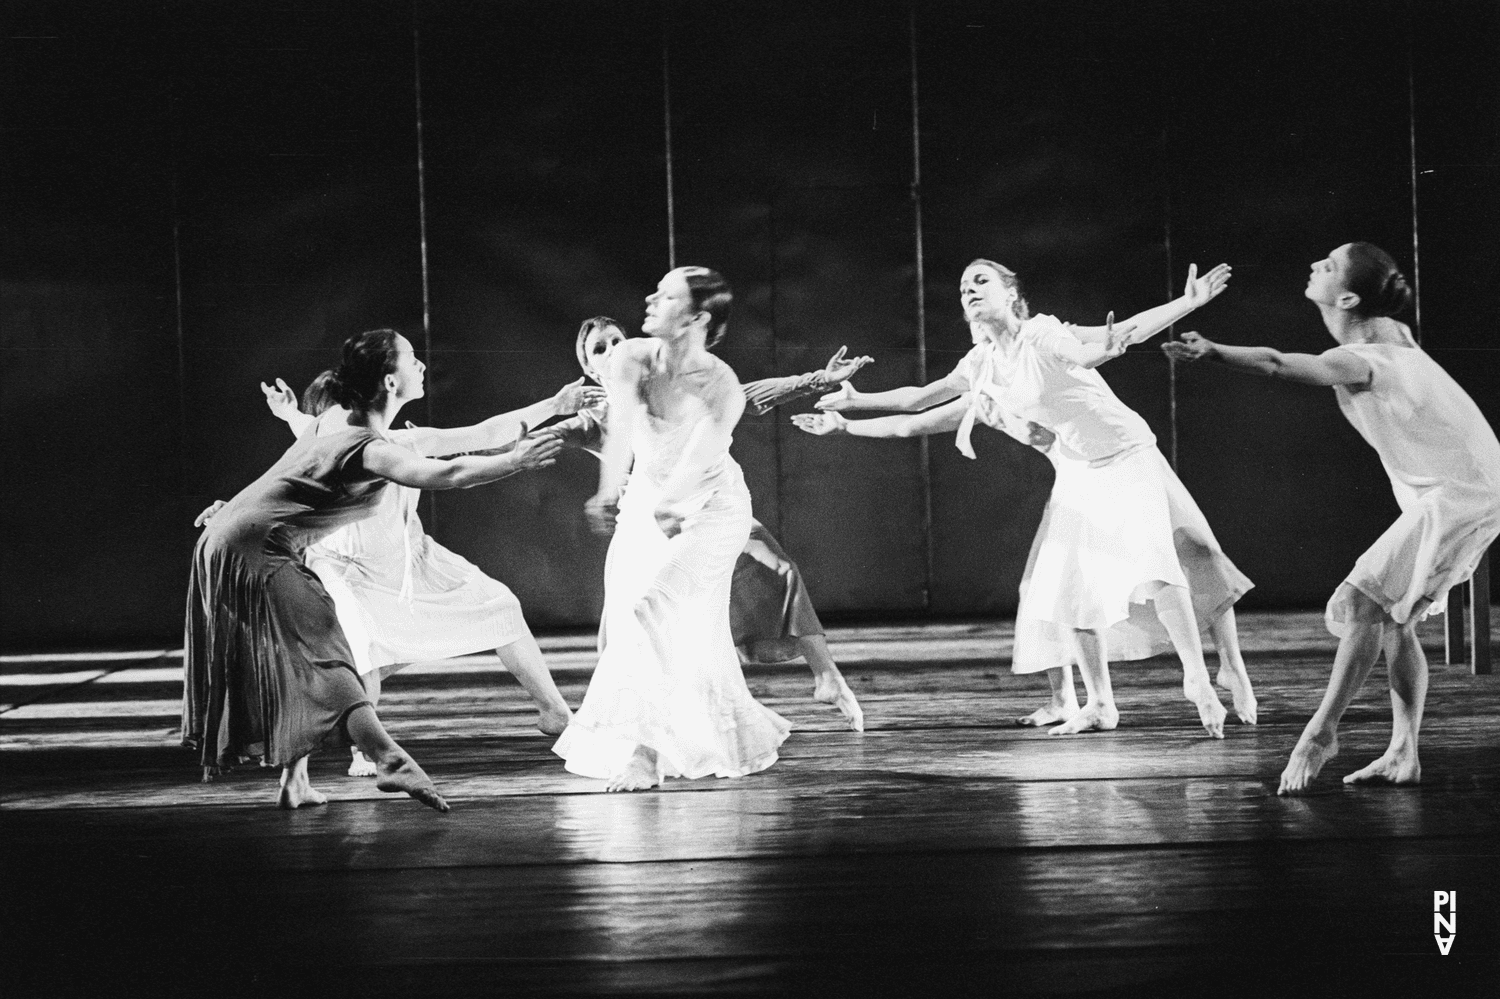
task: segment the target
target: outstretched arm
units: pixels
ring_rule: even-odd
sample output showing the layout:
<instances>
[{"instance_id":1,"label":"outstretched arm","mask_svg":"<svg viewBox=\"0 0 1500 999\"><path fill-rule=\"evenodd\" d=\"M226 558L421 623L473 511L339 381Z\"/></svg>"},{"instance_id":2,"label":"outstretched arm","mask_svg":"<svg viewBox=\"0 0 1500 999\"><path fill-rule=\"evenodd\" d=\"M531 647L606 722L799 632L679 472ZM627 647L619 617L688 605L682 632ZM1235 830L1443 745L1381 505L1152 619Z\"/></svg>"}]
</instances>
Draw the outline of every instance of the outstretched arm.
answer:
<instances>
[{"instance_id":1,"label":"outstretched arm","mask_svg":"<svg viewBox=\"0 0 1500 999\"><path fill-rule=\"evenodd\" d=\"M500 414L474 425L448 429L415 427L406 432L407 438L421 454L429 456L457 454L494 449L508 444L516 439L523 426L534 427L556 416L570 415L582 408L602 402L605 394L603 389L587 385L580 379L562 387L553 397L516 410Z\"/></svg>"},{"instance_id":2,"label":"outstretched arm","mask_svg":"<svg viewBox=\"0 0 1500 999\"><path fill-rule=\"evenodd\" d=\"M1083 340L1072 334L1077 328L1068 328L1068 332L1057 332L1045 338L1046 349L1058 357L1070 363L1086 368L1094 368L1124 352L1134 328L1130 325L1116 328L1112 311L1107 317L1106 325L1100 328L1104 333L1103 339L1095 341Z\"/></svg>"},{"instance_id":3,"label":"outstretched arm","mask_svg":"<svg viewBox=\"0 0 1500 999\"><path fill-rule=\"evenodd\" d=\"M1144 342L1221 294L1228 284L1232 270L1229 264L1221 264L1199 277L1195 263L1189 269L1184 295L1164 304L1131 316L1118 328L1130 330L1126 344ZM1107 325L1103 327L1072 326L1076 338L1088 342L1102 342L1107 338L1109 329Z\"/></svg>"},{"instance_id":4,"label":"outstretched arm","mask_svg":"<svg viewBox=\"0 0 1500 999\"><path fill-rule=\"evenodd\" d=\"M952 385L951 376L931 382L925 386L908 386L877 393L863 393L855 390L851 383L845 382L838 390L819 399L815 408L828 412L878 411L897 412L920 412L960 396L965 388Z\"/></svg>"},{"instance_id":5,"label":"outstretched arm","mask_svg":"<svg viewBox=\"0 0 1500 999\"><path fill-rule=\"evenodd\" d=\"M499 455L466 455L446 460L420 456L397 444L381 440L369 442L362 453L363 464L371 472L396 483L420 489L445 490L478 486L521 472L543 468L554 464L562 445L556 435L544 431L536 435L523 438L511 449Z\"/></svg>"},{"instance_id":6,"label":"outstretched arm","mask_svg":"<svg viewBox=\"0 0 1500 999\"><path fill-rule=\"evenodd\" d=\"M300 439L309 427L316 421L316 417L299 411L296 394L279 376L275 382L275 388L263 382L259 385L265 395L266 403L272 414L286 422L296 437Z\"/></svg>"},{"instance_id":7,"label":"outstretched arm","mask_svg":"<svg viewBox=\"0 0 1500 999\"><path fill-rule=\"evenodd\" d=\"M808 395L825 392L837 385L845 383L864 366L874 361L868 356L846 358L847 346L842 346L832 357L824 368L798 376L790 376L757 380L743 385L746 401L757 415L763 415L777 406Z\"/></svg>"},{"instance_id":8,"label":"outstretched arm","mask_svg":"<svg viewBox=\"0 0 1500 999\"><path fill-rule=\"evenodd\" d=\"M903 438L934 434L957 429L967 409L967 398L960 397L942 405L917 414L879 417L849 421L837 412L793 415L792 422L801 429L818 436L838 434L877 438Z\"/></svg>"},{"instance_id":9,"label":"outstretched arm","mask_svg":"<svg viewBox=\"0 0 1500 999\"><path fill-rule=\"evenodd\" d=\"M1266 347L1236 347L1214 343L1194 332L1187 332L1177 341L1164 343L1161 348L1176 361L1211 360L1251 373L1314 386L1368 385L1373 373L1367 362L1354 353L1335 348L1318 355L1282 352Z\"/></svg>"}]
</instances>

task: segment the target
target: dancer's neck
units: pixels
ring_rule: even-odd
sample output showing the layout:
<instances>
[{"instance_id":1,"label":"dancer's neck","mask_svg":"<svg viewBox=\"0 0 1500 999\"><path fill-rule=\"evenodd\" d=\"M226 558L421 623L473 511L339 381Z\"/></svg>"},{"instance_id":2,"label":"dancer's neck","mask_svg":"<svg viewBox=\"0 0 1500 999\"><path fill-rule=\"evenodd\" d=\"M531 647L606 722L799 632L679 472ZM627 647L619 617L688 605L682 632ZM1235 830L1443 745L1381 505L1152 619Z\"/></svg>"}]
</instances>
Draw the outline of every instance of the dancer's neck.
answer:
<instances>
[{"instance_id":1,"label":"dancer's neck","mask_svg":"<svg viewBox=\"0 0 1500 999\"><path fill-rule=\"evenodd\" d=\"M1320 303L1319 308L1326 327L1335 340L1342 344L1392 344L1407 346L1407 340L1398 323L1385 317L1373 316L1359 316L1346 309Z\"/></svg>"},{"instance_id":2,"label":"dancer's neck","mask_svg":"<svg viewBox=\"0 0 1500 999\"><path fill-rule=\"evenodd\" d=\"M706 335L702 330L690 329L678 336L659 339L658 358L658 366L671 374L677 374L702 368L709 364L710 355L706 347Z\"/></svg>"},{"instance_id":3,"label":"dancer's neck","mask_svg":"<svg viewBox=\"0 0 1500 999\"><path fill-rule=\"evenodd\" d=\"M1014 340L1019 330L1020 321L1009 315L998 319L973 320L971 324L972 329L979 332L984 339L998 346L1005 346Z\"/></svg>"}]
</instances>

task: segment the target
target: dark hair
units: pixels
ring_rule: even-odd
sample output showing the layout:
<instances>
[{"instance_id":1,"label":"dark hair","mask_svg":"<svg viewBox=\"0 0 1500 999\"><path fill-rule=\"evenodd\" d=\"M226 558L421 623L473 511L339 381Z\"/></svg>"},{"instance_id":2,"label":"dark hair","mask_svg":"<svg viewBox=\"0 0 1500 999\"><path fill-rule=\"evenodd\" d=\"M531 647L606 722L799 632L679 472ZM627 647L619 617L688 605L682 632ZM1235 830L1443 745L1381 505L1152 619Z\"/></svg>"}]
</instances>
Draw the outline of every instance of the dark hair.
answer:
<instances>
[{"instance_id":1,"label":"dark hair","mask_svg":"<svg viewBox=\"0 0 1500 999\"><path fill-rule=\"evenodd\" d=\"M732 289L728 281L719 273L706 267L691 266L680 268L688 285L694 310L707 312L710 316L706 346L712 348L722 341L727 332L733 299Z\"/></svg>"},{"instance_id":2,"label":"dark hair","mask_svg":"<svg viewBox=\"0 0 1500 999\"><path fill-rule=\"evenodd\" d=\"M1345 289L1359 296L1360 302L1352 311L1361 316L1392 316L1401 312L1410 304L1413 294L1407 281L1393 258L1382 249L1368 242L1355 242L1348 245L1348 263L1343 276Z\"/></svg>"},{"instance_id":3,"label":"dark hair","mask_svg":"<svg viewBox=\"0 0 1500 999\"><path fill-rule=\"evenodd\" d=\"M1012 289L1017 293L1014 308L1017 317L1022 320L1029 319L1031 315L1029 305L1022 292L1020 279L1014 271L992 260L984 258L977 258L965 266L965 271L977 265L984 266L993 270L998 274L1004 287Z\"/></svg>"},{"instance_id":4,"label":"dark hair","mask_svg":"<svg viewBox=\"0 0 1500 999\"><path fill-rule=\"evenodd\" d=\"M590 333L610 327L620 329L623 335L623 326L611 317L600 315L584 321L578 332L575 344L575 354L582 370L587 375L592 367L587 358L584 349L586 340Z\"/></svg>"},{"instance_id":5,"label":"dark hair","mask_svg":"<svg viewBox=\"0 0 1500 999\"><path fill-rule=\"evenodd\" d=\"M334 398L335 386L335 372L330 368L316 376L305 389L301 399L299 408L303 413L313 416L319 415L338 404Z\"/></svg>"},{"instance_id":6,"label":"dark hair","mask_svg":"<svg viewBox=\"0 0 1500 999\"><path fill-rule=\"evenodd\" d=\"M381 328L360 333L347 339L343 346L342 361L332 373L329 388L333 400L354 412L365 413L385 405L387 392L384 382L385 375L396 372L398 355L397 338L400 334L393 329Z\"/></svg>"}]
</instances>

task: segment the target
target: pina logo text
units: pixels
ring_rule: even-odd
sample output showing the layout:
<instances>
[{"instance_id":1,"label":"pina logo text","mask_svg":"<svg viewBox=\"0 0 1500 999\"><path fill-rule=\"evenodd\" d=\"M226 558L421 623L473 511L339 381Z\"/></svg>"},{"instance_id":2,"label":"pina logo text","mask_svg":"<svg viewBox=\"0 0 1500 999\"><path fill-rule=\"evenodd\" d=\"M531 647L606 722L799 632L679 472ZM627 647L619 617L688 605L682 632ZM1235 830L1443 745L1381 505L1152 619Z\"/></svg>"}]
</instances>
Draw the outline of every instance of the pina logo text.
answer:
<instances>
[{"instance_id":1,"label":"pina logo text","mask_svg":"<svg viewBox=\"0 0 1500 999\"><path fill-rule=\"evenodd\" d=\"M1457 891L1434 891L1434 935L1441 955L1448 955L1456 937L1456 926L1457 922L1456 905Z\"/></svg>"}]
</instances>

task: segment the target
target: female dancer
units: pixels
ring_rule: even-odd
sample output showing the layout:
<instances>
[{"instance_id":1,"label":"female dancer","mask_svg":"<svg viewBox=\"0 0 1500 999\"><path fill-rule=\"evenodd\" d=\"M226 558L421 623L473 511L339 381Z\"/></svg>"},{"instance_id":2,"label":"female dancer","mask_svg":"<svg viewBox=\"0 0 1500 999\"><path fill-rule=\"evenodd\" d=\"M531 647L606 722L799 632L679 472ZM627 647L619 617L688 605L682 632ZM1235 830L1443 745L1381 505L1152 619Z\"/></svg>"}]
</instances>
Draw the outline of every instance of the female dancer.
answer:
<instances>
[{"instance_id":1,"label":"female dancer","mask_svg":"<svg viewBox=\"0 0 1500 999\"><path fill-rule=\"evenodd\" d=\"M449 658L491 649L538 705L540 731L560 735L571 717L512 591L424 533L416 508L419 491L398 485L385 491L372 517L344 527L307 548L307 564L316 572L333 599L371 704L378 704L382 678L413 662ZM542 402L460 429L411 428L389 432L388 440L429 456L489 450L510 445L523 429L604 401L603 390L584 386L581 378ZM333 374L325 371L303 393L306 412L298 411L295 393L279 378L274 387L262 383L268 407L300 437L334 404L322 387ZM374 776L376 766L355 747L349 773L353 776Z\"/></svg>"},{"instance_id":2,"label":"female dancer","mask_svg":"<svg viewBox=\"0 0 1500 999\"><path fill-rule=\"evenodd\" d=\"M730 438L746 402L731 367L707 351L726 331L732 296L728 283L716 272L696 266L669 271L649 298L643 329L651 339L627 340L614 350L605 369L611 429L604 442L601 493L618 493L629 471L605 567L605 608L600 630L601 655L581 708L554 748L573 773L608 779L607 790L638 790L658 785L665 777L740 776L771 767L790 728L783 718L756 702L746 686L729 630L729 593L735 561L750 531L750 498L738 466L729 455Z\"/></svg>"},{"instance_id":3,"label":"female dancer","mask_svg":"<svg viewBox=\"0 0 1500 999\"><path fill-rule=\"evenodd\" d=\"M1056 435L1056 481L1023 576L1013 659L1014 672L1049 671L1052 701L1022 723L1063 722L1051 734L1114 729L1119 722L1108 671L1109 659L1140 659L1174 647L1184 665L1184 694L1195 706L1209 735L1222 739L1225 714L1204 665L1198 620L1211 621L1222 659L1218 681L1232 691L1238 717L1253 725L1257 708L1239 651L1231 606L1251 585L1223 553L1201 513L1161 454L1145 421L1118 400L1094 368L1210 301L1228 284L1229 267L1221 265L1200 278L1191 267L1184 296L1133 317L1124 327L1066 327L1053 316L1031 316L1014 273L990 260L975 260L963 273L960 295L976 346L949 376L927 386L866 395L847 385L818 403L825 413L793 417L798 426L814 434L847 433L863 436L904 436L958 428L958 448L972 459L969 435L976 419L1001 429L1018 417ZM847 422L839 411L870 409L920 410L947 402L919 415ZM1068 664L1077 660L1089 698L1078 712Z\"/></svg>"},{"instance_id":4,"label":"female dancer","mask_svg":"<svg viewBox=\"0 0 1500 999\"><path fill-rule=\"evenodd\" d=\"M186 607L183 742L198 751L206 780L221 768L249 758L283 767L278 806L292 808L327 801L307 780L307 756L327 739L347 740L376 762L378 788L407 793L441 812L449 807L425 773L388 735L359 682L351 651L326 590L303 561L304 549L344 525L371 516L388 482L428 489L464 488L552 464L561 445L553 434L526 439L508 454L441 461L419 457L383 437L402 404L423 394L423 367L404 336L384 328L349 338L335 380L335 392L352 413L346 422L329 413L262 476L227 503L208 524L195 549Z\"/></svg>"},{"instance_id":5,"label":"female dancer","mask_svg":"<svg viewBox=\"0 0 1500 999\"><path fill-rule=\"evenodd\" d=\"M730 620L732 637L745 663L783 663L802 655L815 677L814 700L836 706L854 731L863 731L863 712L832 657L821 624L806 591L797 565L789 558L763 524L752 518L749 540L736 561L731 587ZM823 369L798 376L763 379L743 386L747 404L761 415L792 399L827 391L850 378L872 358L845 359L846 348L839 349ZM603 382L602 369L614 349L627 338L617 321L600 315L582 323L575 346L580 365L590 380ZM550 428L564 433L565 446L576 446L601 454L606 413L602 407L580 412L578 416ZM596 495L590 502L591 518L607 525L614 498Z\"/></svg>"},{"instance_id":6,"label":"female dancer","mask_svg":"<svg viewBox=\"0 0 1500 999\"><path fill-rule=\"evenodd\" d=\"M1500 442L1471 398L1414 341L1407 326L1389 318L1406 308L1412 293L1392 258L1373 244L1359 242L1342 245L1312 266L1305 296L1314 303L1337 346L1319 355L1284 353L1268 348L1224 346L1187 332L1182 342L1162 345L1175 360L1211 359L1238 369L1309 385L1332 386L1344 415L1381 457L1402 514L1362 556L1331 598L1325 611L1328 629L1340 639L1327 692L1301 736L1280 779L1279 795L1303 792L1338 750L1337 725L1383 651L1387 662L1393 718L1391 745L1379 759L1344 778L1345 783L1374 782L1419 783L1418 737L1427 688L1427 664L1415 630L1424 614L1443 611L1447 590L1467 579L1500 532Z\"/></svg>"}]
</instances>

